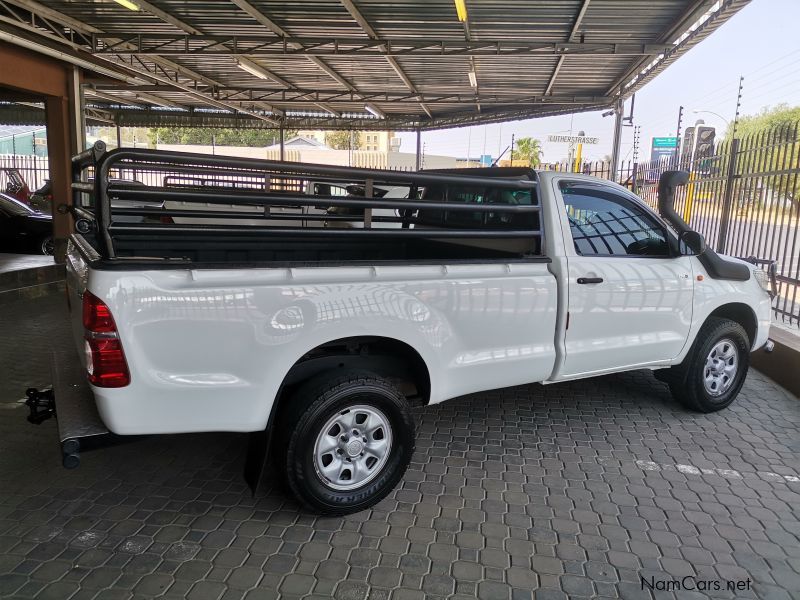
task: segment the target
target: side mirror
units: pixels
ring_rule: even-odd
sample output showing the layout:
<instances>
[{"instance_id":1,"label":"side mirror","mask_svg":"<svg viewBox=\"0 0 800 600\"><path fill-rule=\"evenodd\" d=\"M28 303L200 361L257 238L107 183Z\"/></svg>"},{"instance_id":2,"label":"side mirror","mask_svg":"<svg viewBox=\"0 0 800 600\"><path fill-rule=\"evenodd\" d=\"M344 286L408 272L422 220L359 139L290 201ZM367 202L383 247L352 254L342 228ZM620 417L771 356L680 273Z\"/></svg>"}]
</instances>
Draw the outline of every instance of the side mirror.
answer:
<instances>
[{"instance_id":1,"label":"side mirror","mask_svg":"<svg viewBox=\"0 0 800 600\"><path fill-rule=\"evenodd\" d=\"M706 242L703 236L699 233L693 230L689 230L681 233L679 237L680 253L684 255L692 256L701 254L705 252L707 248Z\"/></svg>"}]
</instances>

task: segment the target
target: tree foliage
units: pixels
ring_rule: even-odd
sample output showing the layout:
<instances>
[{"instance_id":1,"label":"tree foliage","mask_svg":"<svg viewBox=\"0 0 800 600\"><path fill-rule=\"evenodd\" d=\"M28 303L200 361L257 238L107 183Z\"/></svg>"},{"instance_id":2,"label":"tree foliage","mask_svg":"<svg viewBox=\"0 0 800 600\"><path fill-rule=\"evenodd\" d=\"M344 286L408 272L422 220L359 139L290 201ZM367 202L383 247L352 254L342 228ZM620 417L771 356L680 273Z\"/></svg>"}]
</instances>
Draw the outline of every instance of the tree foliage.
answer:
<instances>
[{"instance_id":1,"label":"tree foliage","mask_svg":"<svg viewBox=\"0 0 800 600\"><path fill-rule=\"evenodd\" d=\"M786 104L781 104L774 107L765 109L758 114L742 117L737 124L736 136L740 141L737 169L739 176L747 172L783 172L800 168L800 140L797 135L800 131L800 106L790 106ZM800 177L794 174L781 174L764 179L763 185L745 185L742 194L748 202L763 202L769 198L780 205L785 200L795 204L800 203ZM731 131L726 132L726 146L730 143Z\"/></svg>"},{"instance_id":2,"label":"tree foliage","mask_svg":"<svg viewBox=\"0 0 800 600\"><path fill-rule=\"evenodd\" d=\"M770 132L774 132L778 135L786 135L785 130L793 130L795 125L800 121L800 106L792 107L786 104L780 104L771 108L766 108L756 115L744 116L737 122L736 135L740 139L754 135ZM730 138L732 127L726 134L726 139Z\"/></svg>"},{"instance_id":3,"label":"tree foliage","mask_svg":"<svg viewBox=\"0 0 800 600\"><path fill-rule=\"evenodd\" d=\"M159 144L213 145L225 146L264 147L279 143L279 129L243 129L221 128L181 127L162 127L150 129L148 133L149 140L152 145ZM285 139L295 136L297 131L285 130Z\"/></svg>"},{"instance_id":4,"label":"tree foliage","mask_svg":"<svg viewBox=\"0 0 800 600\"><path fill-rule=\"evenodd\" d=\"M518 159L528 160L532 168L540 167L543 151L541 145L541 141L530 137L518 138L515 143L514 156L515 160Z\"/></svg>"},{"instance_id":5,"label":"tree foliage","mask_svg":"<svg viewBox=\"0 0 800 600\"><path fill-rule=\"evenodd\" d=\"M363 142L361 134L358 132L352 132L347 130L328 131L325 136L325 144L334 149L345 150L359 150L363 148Z\"/></svg>"}]
</instances>

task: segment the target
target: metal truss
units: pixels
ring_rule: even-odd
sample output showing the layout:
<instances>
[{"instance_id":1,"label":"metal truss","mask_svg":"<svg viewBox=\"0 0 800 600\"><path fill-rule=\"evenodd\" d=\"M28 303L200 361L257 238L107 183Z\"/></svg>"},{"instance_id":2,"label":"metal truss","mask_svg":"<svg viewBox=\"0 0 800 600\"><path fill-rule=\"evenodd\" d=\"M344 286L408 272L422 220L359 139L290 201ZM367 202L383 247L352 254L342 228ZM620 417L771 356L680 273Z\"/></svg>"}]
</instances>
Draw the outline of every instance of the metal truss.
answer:
<instances>
[{"instance_id":1,"label":"metal truss","mask_svg":"<svg viewBox=\"0 0 800 600\"><path fill-rule=\"evenodd\" d=\"M253 57L290 56L294 55L323 57L368 56L400 57L413 56L429 58L463 56L513 56L529 54L550 56L573 55L612 56L650 56L660 54L672 48L669 44L630 44L537 42L529 40L444 40L416 39L391 40L376 38L307 38L279 37L265 39L261 36L182 35L134 33L114 36L114 42L103 36L93 35L91 51L97 54L135 54L141 56L186 56L216 54Z\"/></svg>"},{"instance_id":2,"label":"metal truss","mask_svg":"<svg viewBox=\"0 0 800 600\"><path fill-rule=\"evenodd\" d=\"M461 103L473 101L477 97L473 94L445 93L381 92L349 92L296 89L288 90L255 90L251 88L218 88L212 93L215 99L228 102L271 102L283 105L295 103L357 103L365 101L396 103L410 102L416 103L421 101L432 105ZM555 104L567 105L578 104L594 104L607 105L613 102L614 98L603 96L562 95L526 95L519 92L487 92L480 94L480 101L488 105L506 105ZM168 86L156 85L152 86L138 86L131 91L156 93L172 91ZM96 85L96 91L103 92L118 90L115 86Z\"/></svg>"}]
</instances>

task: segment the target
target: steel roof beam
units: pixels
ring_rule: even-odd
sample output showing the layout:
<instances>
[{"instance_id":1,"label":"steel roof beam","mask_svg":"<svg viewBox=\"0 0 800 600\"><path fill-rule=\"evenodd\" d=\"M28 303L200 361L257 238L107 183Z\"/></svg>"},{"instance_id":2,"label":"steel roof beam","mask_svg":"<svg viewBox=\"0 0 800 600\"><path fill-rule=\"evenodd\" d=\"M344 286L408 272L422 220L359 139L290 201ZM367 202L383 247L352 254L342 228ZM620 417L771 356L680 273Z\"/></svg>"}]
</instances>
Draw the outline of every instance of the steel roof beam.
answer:
<instances>
[{"instance_id":1,"label":"steel roof beam","mask_svg":"<svg viewBox=\"0 0 800 600\"><path fill-rule=\"evenodd\" d=\"M282 38L292 37L281 27L260 10L255 7L246 0L231 0L234 4L249 15L258 22L274 33ZM342 76L322 59L315 56L309 56L308 59L319 68L338 83L350 91L357 92L356 87ZM318 105L319 107L335 116L340 116L335 110L323 105ZM293 49L302 50L302 46L296 43L292 43Z\"/></svg>"},{"instance_id":2,"label":"steel roof beam","mask_svg":"<svg viewBox=\"0 0 800 600\"><path fill-rule=\"evenodd\" d=\"M4 3L15 5L41 17L57 21L75 31L85 34L102 33L101 30L48 7L32 0L3 0Z\"/></svg>"},{"instance_id":3,"label":"steel roof beam","mask_svg":"<svg viewBox=\"0 0 800 600\"><path fill-rule=\"evenodd\" d=\"M361 13L355 4L352 0L340 0L343 5L348 12L365 32L368 36L374 40L378 40L379 36L368 21ZM418 90L399 64L393 57L386 55L388 63L410 91L418 93ZM424 102L420 101L419 105L425 112L430 119L434 117ZM386 44L380 47L388 49L390 45Z\"/></svg>"},{"instance_id":4,"label":"steel roof beam","mask_svg":"<svg viewBox=\"0 0 800 600\"><path fill-rule=\"evenodd\" d=\"M474 56L469 56L469 65L470 71L467 76L469 78L471 72L473 78L470 82L471 86L474 81L475 106L478 113L482 112L480 97L480 88L477 76L476 62ZM472 41L469 12L466 4L466 0L464 0L463 5L464 13L463 28L465 40L468 42Z\"/></svg>"},{"instance_id":5,"label":"steel roof beam","mask_svg":"<svg viewBox=\"0 0 800 600\"><path fill-rule=\"evenodd\" d=\"M97 44L93 49L94 53L169 56L194 56L211 54L254 57L303 56L310 58L320 57L379 56L388 58L403 57L445 58L466 56L483 57L508 56L568 56L573 55L612 56L648 56L675 48L670 44L599 43L539 42L528 40L443 40L439 41L408 39L397 40L350 38L282 38L266 39L256 36L184 35L154 34L123 34L115 36L116 43ZM106 41L100 36L95 36L96 41ZM344 86L356 90L349 82Z\"/></svg>"},{"instance_id":6,"label":"steel roof beam","mask_svg":"<svg viewBox=\"0 0 800 600\"><path fill-rule=\"evenodd\" d=\"M164 84L215 107L242 113L254 118L277 124L275 120L259 113L245 109L239 106L216 100L204 93L180 83L168 76L162 76L127 63L114 61L108 57L98 56L97 58L114 66L119 69L141 75L148 79ZM69 17L51 9L47 9L47 18L64 24L68 21L75 21ZM65 43L74 49L78 45L56 35L42 31L37 34L60 43ZM16 3L25 4L24 8L33 14L38 7L47 8L32 0L8 0ZM158 103L167 106L175 103L158 97ZM94 28L93 35L103 34L101 30ZM130 89L135 92L135 85ZM151 95L155 103L156 97ZM103 70L99 65L96 69Z\"/></svg>"},{"instance_id":7,"label":"steel roof beam","mask_svg":"<svg viewBox=\"0 0 800 600\"><path fill-rule=\"evenodd\" d=\"M218 100L233 101L272 101L276 102L305 100L310 103L323 102L333 102L356 103L362 100L393 102L401 101L414 102L418 97L429 103L458 103L471 100L475 97L471 94L461 94L457 92L435 92L420 94L409 92L362 92L358 94L331 90L327 91L298 89L287 90L283 89L257 90L250 88L221 88L216 91ZM570 95L555 96L551 95L532 95L517 91L487 92L480 98L485 101L510 102L522 101L563 102L577 103L584 102L613 102L613 97L602 96ZM136 86L135 89L147 92L171 92L170 86L156 85ZM101 91L114 91L120 89L116 86L99 84L95 87Z\"/></svg>"},{"instance_id":8,"label":"steel roof beam","mask_svg":"<svg viewBox=\"0 0 800 600\"><path fill-rule=\"evenodd\" d=\"M408 93L404 96L392 95L387 98L385 94L373 94L364 99L360 98L353 99L344 97L334 98L327 96L319 96L309 93L306 98L301 95L285 95L278 93L255 94L251 96L243 96L239 93L229 95L221 94L218 99L225 102L246 104L269 103L277 103L288 106L318 106L323 103L328 106L349 105L365 101L373 102L382 100L394 104L417 104L420 96ZM487 105L521 105L544 104L565 104L577 105L589 103L594 104L606 104L614 100L608 97L559 96L484 96L480 98L481 102ZM474 96L468 95L454 95L438 97L423 96L426 103L433 105L455 104L474 101ZM130 89L131 92L144 93L149 87L138 88ZM347 108L342 107L338 112L347 112ZM108 96L118 102L123 102L113 96ZM159 91L171 91L160 88Z\"/></svg>"},{"instance_id":9,"label":"steel roof beam","mask_svg":"<svg viewBox=\"0 0 800 600\"><path fill-rule=\"evenodd\" d=\"M102 30L79 21L32 0L2 0L1 4L14 5L28 11L34 18L47 19L54 21L78 33L88 36L90 42L92 34L103 34ZM149 58L153 63L172 70L185 76L210 86L220 86L220 83L208 77L172 61L166 58L153 56ZM5 17L0 17L3 21L7 21Z\"/></svg>"},{"instance_id":10,"label":"steel roof beam","mask_svg":"<svg viewBox=\"0 0 800 600\"><path fill-rule=\"evenodd\" d=\"M666 42L675 37L687 29L696 19L699 12L704 9L713 5L715 0L696 0L684 14L680 20L661 35L659 41ZM617 93L623 94L625 91L620 88L630 80L646 66L650 60L663 53L666 54L678 48L672 44L668 44L665 49L659 52L654 52L644 59L637 62L620 77L616 79L606 92L609 95ZM722 13L727 4L730 4L730 0L723 2L716 14ZM714 19L713 14L709 21ZM691 35L686 41L692 37Z\"/></svg>"},{"instance_id":11,"label":"steel roof beam","mask_svg":"<svg viewBox=\"0 0 800 600\"><path fill-rule=\"evenodd\" d=\"M566 39L566 42L571 42L578 32L585 16L591 0L584 0L580 10L574 22L570 32ZM550 94L561 69L566 59L566 55L560 56L549 81L544 94Z\"/></svg>"},{"instance_id":12,"label":"steel roof beam","mask_svg":"<svg viewBox=\"0 0 800 600\"><path fill-rule=\"evenodd\" d=\"M83 23L32 0L1 0L0 4L8 6L12 4L28 11L34 20L38 18L42 20L48 19L72 30L76 33L87 36L87 44L92 45L92 36L96 34L103 34L102 30ZM150 57L150 61L157 65L167 68L182 74L188 78L200 81L210 86L220 85L218 82L165 58L157 57ZM15 26L24 28L34 33L42 35L43 33L23 20L18 23L6 17L0 16L0 21L7 22ZM82 45L77 43L68 35L58 35L63 38L60 42L68 44L76 50L89 50ZM113 38L105 38L118 43L122 42ZM20 15L15 15L18 20Z\"/></svg>"},{"instance_id":13,"label":"steel roof beam","mask_svg":"<svg viewBox=\"0 0 800 600\"><path fill-rule=\"evenodd\" d=\"M188 108L185 105L158 97L147 93L131 90L135 98L153 105L170 108L177 108L185 110Z\"/></svg>"},{"instance_id":14,"label":"steel roof beam","mask_svg":"<svg viewBox=\"0 0 800 600\"><path fill-rule=\"evenodd\" d=\"M98 91L88 87L84 89L84 93L88 96L98 98L105 101L136 108L142 108L142 105L124 98L120 98L113 95Z\"/></svg>"},{"instance_id":15,"label":"steel roof beam","mask_svg":"<svg viewBox=\"0 0 800 600\"><path fill-rule=\"evenodd\" d=\"M142 10L150 13L162 20L189 34L202 34L200 30L170 14L145 0L135 0L135 4L139 6Z\"/></svg>"}]
</instances>

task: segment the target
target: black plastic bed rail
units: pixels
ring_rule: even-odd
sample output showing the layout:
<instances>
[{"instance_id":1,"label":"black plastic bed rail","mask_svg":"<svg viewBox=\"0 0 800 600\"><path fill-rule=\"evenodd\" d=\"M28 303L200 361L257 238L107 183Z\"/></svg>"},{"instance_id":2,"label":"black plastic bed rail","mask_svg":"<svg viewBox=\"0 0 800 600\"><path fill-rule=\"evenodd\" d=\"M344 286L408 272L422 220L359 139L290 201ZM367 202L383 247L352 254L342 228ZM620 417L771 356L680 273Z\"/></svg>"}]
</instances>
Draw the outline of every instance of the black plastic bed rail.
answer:
<instances>
[{"instance_id":1,"label":"black plastic bed rail","mask_svg":"<svg viewBox=\"0 0 800 600\"><path fill-rule=\"evenodd\" d=\"M351 239L380 240L414 239L441 240L521 240L535 242L527 256L541 255L542 235L539 214L540 209L534 172L505 176L502 169L456 172L409 172L285 162L140 149L119 149L108 152L100 141L93 148L73 157L73 214L79 234L95 233L97 250L104 259L116 259L115 243L122 237L168 234L207 238L218 236L253 236L265 240L306 239L315 241ZM363 196L316 193L319 188L331 189L363 189ZM401 197L381 197L391 190L399 188Z\"/></svg>"}]
</instances>

